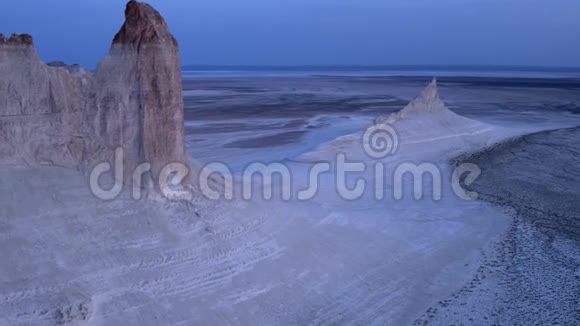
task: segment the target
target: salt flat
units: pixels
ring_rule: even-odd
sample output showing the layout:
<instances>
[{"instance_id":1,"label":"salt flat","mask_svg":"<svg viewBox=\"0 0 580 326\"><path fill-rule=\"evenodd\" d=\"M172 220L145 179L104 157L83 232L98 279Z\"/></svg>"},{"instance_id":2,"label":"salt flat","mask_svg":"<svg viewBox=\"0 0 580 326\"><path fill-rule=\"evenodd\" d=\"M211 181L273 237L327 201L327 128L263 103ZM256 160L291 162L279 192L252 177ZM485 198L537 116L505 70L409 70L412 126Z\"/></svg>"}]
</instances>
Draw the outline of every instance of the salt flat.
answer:
<instances>
[{"instance_id":1,"label":"salt flat","mask_svg":"<svg viewBox=\"0 0 580 326\"><path fill-rule=\"evenodd\" d=\"M88 324L93 325L156 325L160 324L261 325L411 324L435 303L460 290L473 278L484 259L508 229L512 220L503 210L480 201L466 201L455 196L449 187L443 187L442 200L414 200L408 187L403 200L376 200L367 195L355 201L344 200L335 192L332 175L323 176L319 193L310 201L253 199L215 202L197 196L191 204L132 200L127 193L114 201L103 201L91 195L85 176L68 169L50 167L39 169L1 169L0 250L4 258L0 273L0 322L12 325ZM254 160L269 161L277 157L285 159L299 185L303 185L309 164L343 152L370 165L373 161L361 152L361 130L377 116L396 111L425 84L404 81L397 85L374 81L361 86L357 78L350 90L344 80L332 81L364 103L359 112L349 113L352 101L337 109L317 101L320 84L306 84L315 97L304 102L313 103L313 112L303 111L295 98L286 99L297 106L288 112L283 101L276 110L259 108L252 119L224 109L231 103L252 103L252 98L229 96L220 112L224 119L220 121L218 113L203 123L192 119L191 128L224 121L252 125L270 125L303 117L303 123L272 126L272 130L223 131L188 135L188 153L201 162L224 161L239 169ZM450 175L449 159L521 134L579 124L573 114L548 108L532 116L517 111L528 101L540 106L568 92L548 88L542 103L530 90L483 89L482 93L504 92L509 99L492 96L477 100L473 89L442 83L442 96L451 95L449 106L472 119L419 115L400 122L401 147L398 153L383 160L388 168L407 161L435 163L446 177ZM275 143L249 149L224 146L236 140L280 133L284 131L305 130L303 137L288 143ZM486 115L464 104L484 106L504 105L516 108ZM198 92L199 98L186 98L186 115L195 116L195 101L209 101ZM331 103L344 103L333 88L323 89ZM286 81L276 81L286 92L301 93ZM366 172L355 176L371 181L373 176ZM383 103L393 106L381 112ZM279 96L268 91L265 98ZM383 96L378 105L375 95ZM512 102L515 97L525 102Z\"/></svg>"}]
</instances>

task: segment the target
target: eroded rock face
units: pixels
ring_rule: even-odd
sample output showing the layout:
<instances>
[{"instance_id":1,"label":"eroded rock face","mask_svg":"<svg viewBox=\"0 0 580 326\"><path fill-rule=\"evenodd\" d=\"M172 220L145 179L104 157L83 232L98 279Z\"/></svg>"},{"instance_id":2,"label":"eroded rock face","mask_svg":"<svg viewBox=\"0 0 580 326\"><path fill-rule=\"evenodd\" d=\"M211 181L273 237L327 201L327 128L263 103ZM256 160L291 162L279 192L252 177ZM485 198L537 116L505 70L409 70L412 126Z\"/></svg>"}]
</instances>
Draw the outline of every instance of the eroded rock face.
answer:
<instances>
[{"instance_id":1,"label":"eroded rock face","mask_svg":"<svg viewBox=\"0 0 580 326\"><path fill-rule=\"evenodd\" d=\"M121 146L124 156L124 180L130 182L134 167L142 163L151 163L151 173L146 177L151 181L156 181L160 171L167 163L190 164L185 151L184 135L182 85L178 45L160 14L149 5L130 0L125 11L126 21L115 37L109 54L99 65L94 75L72 73L68 67L46 65L39 58L29 35L14 35L10 38L0 37L0 164L33 165L52 164L78 168L87 172L96 164L103 161L114 162L114 151Z\"/></svg>"},{"instance_id":2,"label":"eroded rock face","mask_svg":"<svg viewBox=\"0 0 580 326\"><path fill-rule=\"evenodd\" d=\"M89 131L98 142L90 143L89 150L91 154L88 164L101 160L112 161L112 155L116 147L120 146L125 150L124 154L126 170L125 179L130 178L133 168L142 163L146 162L151 164L153 180L157 177L163 166L168 163L187 163L184 140L183 106L181 68L177 43L160 14L147 4L132 1L127 4L125 23L115 37L109 54L99 65L90 86L88 103L84 121L88 122Z\"/></svg>"},{"instance_id":3,"label":"eroded rock face","mask_svg":"<svg viewBox=\"0 0 580 326\"><path fill-rule=\"evenodd\" d=\"M83 68L83 67L77 64L67 64L61 61L54 61L56 62L51 62L47 63L48 66L53 67L57 67L66 69L69 73L75 75L80 76L89 75L90 73Z\"/></svg>"},{"instance_id":4,"label":"eroded rock face","mask_svg":"<svg viewBox=\"0 0 580 326\"><path fill-rule=\"evenodd\" d=\"M32 43L32 38L28 35L14 35L8 39L0 35L0 164L19 165L32 165L53 164L74 167L81 162L83 137L81 133L81 112L83 108L87 79L69 74L65 69L50 67L42 63Z\"/></svg>"}]
</instances>

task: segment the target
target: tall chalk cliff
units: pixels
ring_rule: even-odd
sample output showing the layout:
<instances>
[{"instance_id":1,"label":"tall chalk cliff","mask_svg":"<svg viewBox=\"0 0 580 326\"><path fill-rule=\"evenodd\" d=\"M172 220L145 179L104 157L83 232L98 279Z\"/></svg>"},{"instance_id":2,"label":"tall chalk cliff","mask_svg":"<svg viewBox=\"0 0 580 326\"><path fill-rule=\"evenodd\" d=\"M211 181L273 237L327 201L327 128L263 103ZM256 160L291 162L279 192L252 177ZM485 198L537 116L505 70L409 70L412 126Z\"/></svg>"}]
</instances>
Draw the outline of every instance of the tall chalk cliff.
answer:
<instances>
[{"instance_id":1,"label":"tall chalk cliff","mask_svg":"<svg viewBox=\"0 0 580 326\"><path fill-rule=\"evenodd\" d=\"M0 165L59 165L87 171L95 164L103 161L114 162L115 149L122 147L124 155L124 180L129 181L134 167L142 163L151 163L151 172L148 177L149 181L156 181L162 167L167 163L190 164L185 151L181 72L178 45L161 15L147 4L131 0L126 7L124 24L114 38L109 54L99 65L93 76L87 73L71 73L67 66L43 64L34 47L32 37L28 35L14 35L8 39L0 35Z\"/></svg>"},{"instance_id":2,"label":"tall chalk cliff","mask_svg":"<svg viewBox=\"0 0 580 326\"><path fill-rule=\"evenodd\" d=\"M131 1L126 5L125 22L115 37L108 56L100 63L90 85L87 107L83 121L88 122L88 130L92 137L100 142L89 142L87 163L104 159L112 162L112 155L116 147L121 146L124 150L126 172L131 173L134 167L141 163L146 162L151 164L153 180L158 176L161 169L167 163L187 163L184 139L184 121L181 70L178 45L161 15L148 4ZM131 174L126 174L125 179L130 178Z\"/></svg>"}]
</instances>

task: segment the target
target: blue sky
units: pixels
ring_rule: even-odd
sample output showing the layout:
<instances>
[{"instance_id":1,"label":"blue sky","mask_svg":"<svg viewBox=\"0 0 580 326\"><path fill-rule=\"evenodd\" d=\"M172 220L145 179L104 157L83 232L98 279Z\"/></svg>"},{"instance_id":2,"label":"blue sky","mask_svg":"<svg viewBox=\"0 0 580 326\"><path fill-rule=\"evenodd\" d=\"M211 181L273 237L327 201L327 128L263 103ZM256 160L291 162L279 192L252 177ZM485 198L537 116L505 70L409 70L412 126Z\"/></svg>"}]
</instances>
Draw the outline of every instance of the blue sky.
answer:
<instances>
[{"instance_id":1,"label":"blue sky","mask_svg":"<svg viewBox=\"0 0 580 326\"><path fill-rule=\"evenodd\" d=\"M148 1L164 15L180 44L182 64L283 65L328 64L401 65L433 64L524 65L547 66L580 66L580 0L327 0L152 0ZM114 0L30 0L24 1L4 0L0 13L0 32L7 34L18 32L32 34L41 57L46 61L61 60L94 68L107 52L112 38L123 22L123 12L126 1Z\"/></svg>"}]
</instances>

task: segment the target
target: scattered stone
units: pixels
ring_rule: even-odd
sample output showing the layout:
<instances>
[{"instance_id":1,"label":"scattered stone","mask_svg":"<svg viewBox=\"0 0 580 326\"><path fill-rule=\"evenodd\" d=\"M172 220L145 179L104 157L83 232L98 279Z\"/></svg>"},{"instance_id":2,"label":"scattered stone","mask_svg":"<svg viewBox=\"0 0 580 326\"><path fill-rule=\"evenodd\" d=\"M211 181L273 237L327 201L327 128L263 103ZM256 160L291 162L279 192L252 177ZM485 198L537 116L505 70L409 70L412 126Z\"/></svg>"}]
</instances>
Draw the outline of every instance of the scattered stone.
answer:
<instances>
[{"instance_id":1,"label":"scattered stone","mask_svg":"<svg viewBox=\"0 0 580 326\"><path fill-rule=\"evenodd\" d=\"M80 303L69 306L63 308L56 311L56 323L59 325L69 325L76 324L79 322L87 321L90 317L92 310L90 305L86 303Z\"/></svg>"}]
</instances>

